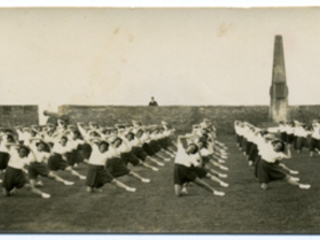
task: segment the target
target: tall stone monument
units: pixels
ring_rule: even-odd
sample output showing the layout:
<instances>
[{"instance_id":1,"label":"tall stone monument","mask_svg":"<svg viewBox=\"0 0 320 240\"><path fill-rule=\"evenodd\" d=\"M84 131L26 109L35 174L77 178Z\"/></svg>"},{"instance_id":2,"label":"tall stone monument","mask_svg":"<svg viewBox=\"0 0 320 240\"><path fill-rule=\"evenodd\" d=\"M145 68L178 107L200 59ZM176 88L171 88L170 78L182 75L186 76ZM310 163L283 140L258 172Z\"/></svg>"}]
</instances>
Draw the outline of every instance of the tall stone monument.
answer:
<instances>
[{"instance_id":1,"label":"tall stone monument","mask_svg":"<svg viewBox=\"0 0 320 240\"><path fill-rule=\"evenodd\" d=\"M288 117L288 88L286 82L286 76L284 58L283 41L281 35L275 35L274 50L273 67L272 80L272 84L270 88L270 94L271 100L269 112L270 117L272 121L276 122L283 121L287 121Z\"/></svg>"}]
</instances>

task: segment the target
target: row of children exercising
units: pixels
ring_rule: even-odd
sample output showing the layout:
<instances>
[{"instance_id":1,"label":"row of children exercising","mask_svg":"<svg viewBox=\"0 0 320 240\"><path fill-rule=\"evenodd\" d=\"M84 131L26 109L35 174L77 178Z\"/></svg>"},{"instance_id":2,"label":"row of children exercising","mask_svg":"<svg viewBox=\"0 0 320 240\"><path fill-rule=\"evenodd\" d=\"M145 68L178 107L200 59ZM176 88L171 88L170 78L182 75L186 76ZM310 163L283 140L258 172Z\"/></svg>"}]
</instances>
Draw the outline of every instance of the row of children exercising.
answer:
<instances>
[{"instance_id":1,"label":"row of children exercising","mask_svg":"<svg viewBox=\"0 0 320 240\"><path fill-rule=\"evenodd\" d=\"M316 119L312 121L311 126L300 122L296 120L292 122L288 122L280 121L278 128L274 129L280 134L280 139L299 153L301 152L304 147L308 147L310 152L310 157L314 157L314 152L320 154L320 125L319 120Z\"/></svg>"},{"instance_id":2,"label":"row of children exercising","mask_svg":"<svg viewBox=\"0 0 320 240\"><path fill-rule=\"evenodd\" d=\"M227 147L216 139L216 134L215 129L207 118L199 125L194 125L191 134L181 135L178 138L178 150L174 163L174 188L176 196L182 196L188 193L187 188L191 183L193 183L204 188L217 196L225 196L224 192L216 190L202 179L208 179L219 184L221 187L227 187L230 185L219 178L227 178L227 175L216 170L215 167L225 171L229 169L225 166L221 164L226 162L227 157L228 159Z\"/></svg>"},{"instance_id":3,"label":"row of children exercising","mask_svg":"<svg viewBox=\"0 0 320 240\"><path fill-rule=\"evenodd\" d=\"M237 145L239 149L247 158L249 166L255 166L254 171L256 179L260 182L262 189L267 189L269 182L276 180L284 180L290 184L295 185L302 189L309 189L311 186L307 184L299 184L300 179L287 174L289 173L293 175L300 173L290 169L281 161L285 159L291 158L291 151L289 146L283 141L267 131L267 130L258 128L247 122L235 121L234 125L236 136Z\"/></svg>"},{"instance_id":4,"label":"row of children exercising","mask_svg":"<svg viewBox=\"0 0 320 240\"><path fill-rule=\"evenodd\" d=\"M134 166L138 165L154 171L160 170L152 164L164 167L164 161L170 161L174 157L176 148L175 143L170 139L174 131L171 125L164 122L160 125L144 126L134 120L132 125L118 125L114 128L102 127L95 123L71 125L68 126L60 119L57 126L49 124L43 127L35 126L24 128L19 126L14 129L0 129L0 172L4 173L2 183L3 191L6 196L12 195L16 189L26 186L34 193L46 198L51 196L39 190L36 186L43 185L42 181L37 181L39 176L50 178L65 185L73 185L74 183L61 178L57 173L60 170L67 171L80 179L86 180L87 192L101 191L101 187L107 183L112 183L130 192L136 192L135 188L129 187L117 180L119 176L128 175L147 183L151 180L142 177L127 167L128 163ZM87 176L82 176L74 167L82 162L88 164ZM24 176L28 174L29 180Z\"/></svg>"}]
</instances>

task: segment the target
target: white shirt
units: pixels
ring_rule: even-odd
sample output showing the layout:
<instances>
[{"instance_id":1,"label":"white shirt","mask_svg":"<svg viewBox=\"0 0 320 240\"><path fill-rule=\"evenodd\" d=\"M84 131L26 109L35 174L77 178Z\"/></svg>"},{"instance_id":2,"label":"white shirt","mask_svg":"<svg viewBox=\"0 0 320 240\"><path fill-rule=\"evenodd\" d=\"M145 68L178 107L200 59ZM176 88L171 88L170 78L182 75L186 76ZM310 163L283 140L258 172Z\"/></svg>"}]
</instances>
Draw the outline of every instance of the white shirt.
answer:
<instances>
[{"instance_id":1,"label":"white shirt","mask_svg":"<svg viewBox=\"0 0 320 240\"><path fill-rule=\"evenodd\" d=\"M294 129L295 131L294 127L292 127L288 125L286 125L286 130L287 134L291 134L289 135L294 134Z\"/></svg>"},{"instance_id":2,"label":"white shirt","mask_svg":"<svg viewBox=\"0 0 320 240\"><path fill-rule=\"evenodd\" d=\"M299 127L297 127L295 131L295 135L299 137L303 137L305 138L309 135L309 131L307 131L301 126Z\"/></svg>"},{"instance_id":3,"label":"white shirt","mask_svg":"<svg viewBox=\"0 0 320 240\"><path fill-rule=\"evenodd\" d=\"M318 125L314 125L313 127L312 138L319 140L320 140L320 126Z\"/></svg>"},{"instance_id":4,"label":"white shirt","mask_svg":"<svg viewBox=\"0 0 320 240\"><path fill-rule=\"evenodd\" d=\"M29 153L28 160L30 163L33 162L37 162L39 163L44 162L44 161L49 159L50 155L48 152L42 151L41 152L36 149Z\"/></svg>"},{"instance_id":5,"label":"white shirt","mask_svg":"<svg viewBox=\"0 0 320 240\"><path fill-rule=\"evenodd\" d=\"M53 152L56 153L61 154L61 155L65 154L70 151L70 144L69 147L68 147L67 143L66 146L63 146L59 143L60 142L56 140L52 149Z\"/></svg>"},{"instance_id":6,"label":"white shirt","mask_svg":"<svg viewBox=\"0 0 320 240\"><path fill-rule=\"evenodd\" d=\"M282 132L286 132L286 128L287 130L286 125L281 125L283 124L279 125L279 130L282 134Z\"/></svg>"},{"instance_id":7,"label":"white shirt","mask_svg":"<svg viewBox=\"0 0 320 240\"><path fill-rule=\"evenodd\" d=\"M7 139L7 135L4 135L2 138L0 145L0 152L10 153L9 152L9 151L7 147L6 146L7 142L8 143Z\"/></svg>"},{"instance_id":8,"label":"white shirt","mask_svg":"<svg viewBox=\"0 0 320 240\"><path fill-rule=\"evenodd\" d=\"M21 158L18 153L17 149L16 149L13 147L11 147L9 152L10 156L9 163L8 161L8 166L17 169L23 169L24 165L28 164L28 158L26 157Z\"/></svg>"},{"instance_id":9,"label":"white shirt","mask_svg":"<svg viewBox=\"0 0 320 240\"><path fill-rule=\"evenodd\" d=\"M110 154L108 151L101 153L99 149L99 146L93 143L92 150L88 163L89 161L89 164L100 166L105 166L105 164Z\"/></svg>"},{"instance_id":10,"label":"white shirt","mask_svg":"<svg viewBox=\"0 0 320 240\"><path fill-rule=\"evenodd\" d=\"M174 163L183 165L187 167L191 167L191 165L197 166L199 164L198 159L200 159L200 157L198 153L194 154L195 155L190 154L190 155L186 153L186 151L183 147L181 143L178 144L178 150L175 159Z\"/></svg>"},{"instance_id":11,"label":"white shirt","mask_svg":"<svg viewBox=\"0 0 320 240\"><path fill-rule=\"evenodd\" d=\"M273 150L273 146L269 143L265 145L265 147L261 153L261 158L267 162L274 163L278 160L282 160L286 155L282 152L276 152Z\"/></svg>"}]
</instances>

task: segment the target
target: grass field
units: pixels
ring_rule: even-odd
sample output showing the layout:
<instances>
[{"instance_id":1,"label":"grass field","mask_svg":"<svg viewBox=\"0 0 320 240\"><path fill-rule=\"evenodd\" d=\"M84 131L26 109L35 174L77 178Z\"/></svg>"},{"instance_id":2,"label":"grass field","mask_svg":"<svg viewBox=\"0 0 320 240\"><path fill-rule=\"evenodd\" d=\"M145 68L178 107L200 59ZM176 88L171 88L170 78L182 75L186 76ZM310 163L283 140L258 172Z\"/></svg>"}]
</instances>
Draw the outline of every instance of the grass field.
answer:
<instances>
[{"instance_id":1,"label":"grass field","mask_svg":"<svg viewBox=\"0 0 320 240\"><path fill-rule=\"evenodd\" d=\"M319 173L320 165L320 157L309 159L306 148L300 155L294 154L293 158L284 162L293 169L300 171L299 176L302 182L312 184L311 190L301 190L282 182L271 183L268 191L261 190L253 175L253 169L249 168L243 156L235 146L234 136L226 136L219 139L229 147L230 156L226 164L229 168L227 182L231 185L227 188L223 188L212 182L210 184L220 190L225 190L226 194L224 197L217 197L196 186L190 187L188 196L179 198L174 196L173 187L173 162L167 163L159 172L155 172L137 167L133 169L145 177L151 178L151 183L146 184L125 176L119 179L125 183L138 188L136 193L129 193L110 185L105 185L103 193L88 194L85 190L84 181L78 180L63 172L58 173L69 180L74 180L77 184L68 187L46 179L42 180L46 185L41 189L52 194L52 198L47 200L34 195L23 189L12 197L0 196L0 232L7 232L115 232L130 233L134 232L145 233L275 233L320 233L320 177ZM79 172L86 173L86 166L81 164Z\"/></svg>"}]
</instances>

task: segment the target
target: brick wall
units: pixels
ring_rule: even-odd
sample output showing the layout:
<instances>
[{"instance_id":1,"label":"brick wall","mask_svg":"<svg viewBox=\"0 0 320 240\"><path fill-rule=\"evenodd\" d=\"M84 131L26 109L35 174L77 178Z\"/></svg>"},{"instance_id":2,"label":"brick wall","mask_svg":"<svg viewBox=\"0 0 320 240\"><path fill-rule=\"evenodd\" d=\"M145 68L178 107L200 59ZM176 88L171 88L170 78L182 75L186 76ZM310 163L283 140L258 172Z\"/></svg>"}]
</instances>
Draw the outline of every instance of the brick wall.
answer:
<instances>
[{"instance_id":1,"label":"brick wall","mask_svg":"<svg viewBox=\"0 0 320 240\"><path fill-rule=\"evenodd\" d=\"M34 105L0 105L0 126L7 127L12 127L18 125L28 125L37 124L39 123L38 110L38 106Z\"/></svg>"}]
</instances>

